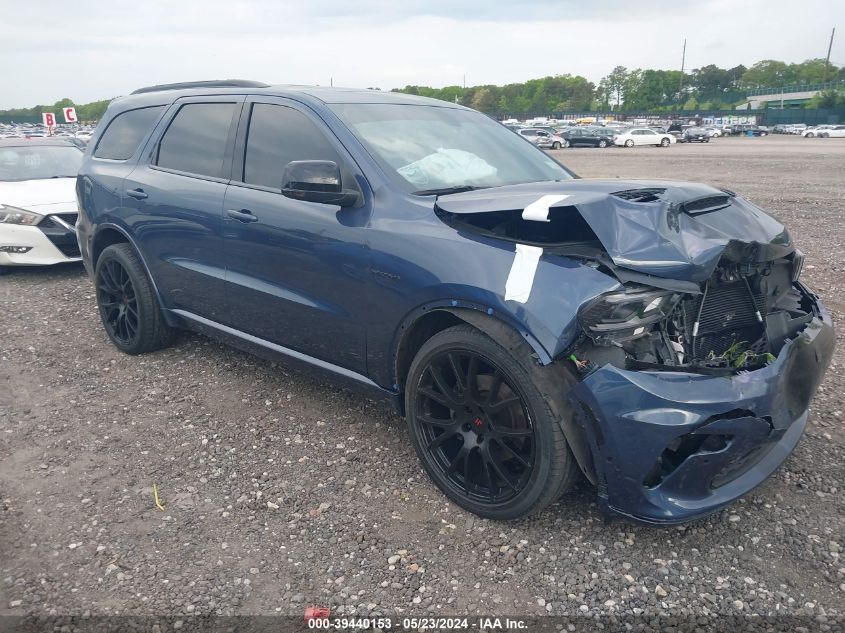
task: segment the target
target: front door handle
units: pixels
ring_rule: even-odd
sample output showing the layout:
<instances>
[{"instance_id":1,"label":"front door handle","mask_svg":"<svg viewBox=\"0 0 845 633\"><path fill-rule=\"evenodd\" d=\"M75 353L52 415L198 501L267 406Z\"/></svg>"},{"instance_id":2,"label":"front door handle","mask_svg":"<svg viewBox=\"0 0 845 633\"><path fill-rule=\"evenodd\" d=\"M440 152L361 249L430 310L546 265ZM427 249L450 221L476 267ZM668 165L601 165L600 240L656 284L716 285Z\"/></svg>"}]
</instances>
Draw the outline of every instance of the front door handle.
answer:
<instances>
[{"instance_id":1,"label":"front door handle","mask_svg":"<svg viewBox=\"0 0 845 633\"><path fill-rule=\"evenodd\" d=\"M230 209L226 212L228 217L239 221L243 223L249 223L258 221L258 219L250 210L246 209L237 210L233 209Z\"/></svg>"},{"instance_id":2,"label":"front door handle","mask_svg":"<svg viewBox=\"0 0 845 633\"><path fill-rule=\"evenodd\" d=\"M140 188L125 191L127 195L137 200L142 200L148 198L148 194L144 190Z\"/></svg>"}]
</instances>

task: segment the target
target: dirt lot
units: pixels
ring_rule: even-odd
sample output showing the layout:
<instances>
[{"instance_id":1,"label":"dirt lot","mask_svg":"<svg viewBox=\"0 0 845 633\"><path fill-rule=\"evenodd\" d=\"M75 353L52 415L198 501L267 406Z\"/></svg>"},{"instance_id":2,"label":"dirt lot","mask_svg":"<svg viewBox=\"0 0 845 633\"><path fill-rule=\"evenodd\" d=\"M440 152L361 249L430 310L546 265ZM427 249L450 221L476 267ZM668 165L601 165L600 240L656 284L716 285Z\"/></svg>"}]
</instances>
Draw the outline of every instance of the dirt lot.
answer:
<instances>
[{"instance_id":1,"label":"dirt lot","mask_svg":"<svg viewBox=\"0 0 845 633\"><path fill-rule=\"evenodd\" d=\"M814 407L807 435L781 471L744 500L711 518L679 528L657 529L601 520L586 483L537 518L510 523L482 521L450 504L423 475L400 420L388 408L194 335L185 335L174 348L144 357L122 356L108 342L97 317L92 286L80 267L15 272L0 283L0 614L301 614L304 604L334 605L337 614L649 614L793 614L825 619L845 614L843 431L845 345L841 343ZM567 149L554 153L583 177L650 177L701 180L740 192L787 224L807 258L804 279L822 295L842 332L845 309L845 140L772 137L716 139L709 144L635 149ZM165 511L156 508L151 487L156 483Z\"/></svg>"}]
</instances>

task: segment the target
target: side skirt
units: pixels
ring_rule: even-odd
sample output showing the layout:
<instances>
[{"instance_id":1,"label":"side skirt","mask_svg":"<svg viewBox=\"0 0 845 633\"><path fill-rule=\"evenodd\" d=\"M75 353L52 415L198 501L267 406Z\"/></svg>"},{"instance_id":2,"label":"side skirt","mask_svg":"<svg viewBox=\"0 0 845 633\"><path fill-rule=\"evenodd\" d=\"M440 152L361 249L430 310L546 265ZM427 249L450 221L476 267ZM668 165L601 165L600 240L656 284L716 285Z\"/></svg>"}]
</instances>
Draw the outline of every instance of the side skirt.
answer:
<instances>
[{"instance_id":1,"label":"side skirt","mask_svg":"<svg viewBox=\"0 0 845 633\"><path fill-rule=\"evenodd\" d=\"M349 389L374 400L387 400L392 402L397 398L397 394L378 385L364 375L310 356L213 321L187 311L177 309L166 311L178 319L181 326L218 340L237 348L269 360L281 362L291 367L308 373L318 379L329 379Z\"/></svg>"}]
</instances>

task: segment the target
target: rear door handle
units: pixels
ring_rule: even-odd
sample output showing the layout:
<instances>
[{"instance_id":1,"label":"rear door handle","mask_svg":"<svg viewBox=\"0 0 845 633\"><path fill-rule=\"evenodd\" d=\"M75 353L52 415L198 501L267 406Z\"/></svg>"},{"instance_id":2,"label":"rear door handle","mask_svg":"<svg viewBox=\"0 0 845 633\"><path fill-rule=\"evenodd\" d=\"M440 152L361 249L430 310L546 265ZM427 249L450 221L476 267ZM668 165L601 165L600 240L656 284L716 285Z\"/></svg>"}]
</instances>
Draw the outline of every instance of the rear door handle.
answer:
<instances>
[{"instance_id":1,"label":"rear door handle","mask_svg":"<svg viewBox=\"0 0 845 633\"><path fill-rule=\"evenodd\" d=\"M226 213L228 217L239 221L245 223L249 223L258 221L258 219L251 211L247 209L237 210L233 209L229 209Z\"/></svg>"}]
</instances>

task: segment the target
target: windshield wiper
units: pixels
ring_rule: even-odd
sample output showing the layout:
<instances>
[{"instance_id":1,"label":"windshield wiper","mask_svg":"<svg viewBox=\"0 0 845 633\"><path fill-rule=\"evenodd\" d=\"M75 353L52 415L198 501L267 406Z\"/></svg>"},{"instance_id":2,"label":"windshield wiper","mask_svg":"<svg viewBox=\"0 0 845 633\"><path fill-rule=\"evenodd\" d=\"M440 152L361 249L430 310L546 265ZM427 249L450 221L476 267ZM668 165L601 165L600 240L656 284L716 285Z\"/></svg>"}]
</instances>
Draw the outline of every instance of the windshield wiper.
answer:
<instances>
[{"instance_id":1,"label":"windshield wiper","mask_svg":"<svg viewBox=\"0 0 845 633\"><path fill-rule=\"evenodd\" d=\"M487 187L464 185L458 186L440 188L421 190L413 192L414 195L442 195L470 191L487 188Z\"/></svg>"}]
</instances>

